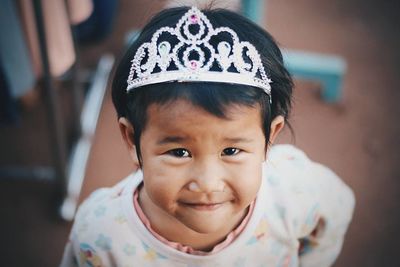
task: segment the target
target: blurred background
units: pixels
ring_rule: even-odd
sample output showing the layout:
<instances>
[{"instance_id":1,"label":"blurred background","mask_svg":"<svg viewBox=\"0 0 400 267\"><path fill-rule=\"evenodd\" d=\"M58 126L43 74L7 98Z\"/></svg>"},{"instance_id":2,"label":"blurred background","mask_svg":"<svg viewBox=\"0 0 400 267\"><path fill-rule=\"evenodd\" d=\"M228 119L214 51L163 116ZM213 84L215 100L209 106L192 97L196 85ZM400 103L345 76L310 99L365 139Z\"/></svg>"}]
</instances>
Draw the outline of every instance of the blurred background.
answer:
<instances>
[{"instance_id":1,"label":"blurred background","mask_svg":"<svg viewBox=\"0 0 400 267\"><path fill-rule=\"evenodd\" d=\"M151 16L167 6L184 4L191 1L125 0L51 1L5 0L0 3L0 206L1 213L0 228L1 243L0 260L1 266L58 266L68 236L75 207L96 188L113 185L134 170L119 134L116 115L111 102L109 79L115 65L129 41ZM294 107L290 120L294 130L294 137L287 128L279 139L280 143L292 143L304 150L311 158L332 168L355 192L357 201L355 213L336 267L359 266L400 266L398 255L400 228L400 122L396 119L400 112L398 102L400 98L400 65L399 2L394 0L383 1L373 0L275 0L255 1L215 1L214 5L240 10L267 29L276 39L285 53L289 68L295 75ZM204 1L192 1L201 5Z\"/></svg>"}]
</instances>

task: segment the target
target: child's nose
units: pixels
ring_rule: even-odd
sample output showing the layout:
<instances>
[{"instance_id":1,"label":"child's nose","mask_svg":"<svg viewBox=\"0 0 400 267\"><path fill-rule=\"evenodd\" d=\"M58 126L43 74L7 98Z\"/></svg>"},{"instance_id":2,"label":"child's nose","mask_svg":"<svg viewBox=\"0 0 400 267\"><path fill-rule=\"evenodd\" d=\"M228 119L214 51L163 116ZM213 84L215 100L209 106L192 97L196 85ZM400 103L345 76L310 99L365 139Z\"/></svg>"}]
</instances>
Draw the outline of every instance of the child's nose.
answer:
<instances>
[{"instance_id":1,"label":"child's nose","mask_svg":"<svg viewBox=\"0 0 400 267\"><path fill-rule=\"evenodd\" d=\"M191 176L191 182L188 184L189 190L196 192L202 192L207 193L216 192L220 192L224 191L225 185L225 174L224 170L222 166L215 162L211 162L208 159L207 161L200 163L192 170Z\"/></svg>"}]
</instances>

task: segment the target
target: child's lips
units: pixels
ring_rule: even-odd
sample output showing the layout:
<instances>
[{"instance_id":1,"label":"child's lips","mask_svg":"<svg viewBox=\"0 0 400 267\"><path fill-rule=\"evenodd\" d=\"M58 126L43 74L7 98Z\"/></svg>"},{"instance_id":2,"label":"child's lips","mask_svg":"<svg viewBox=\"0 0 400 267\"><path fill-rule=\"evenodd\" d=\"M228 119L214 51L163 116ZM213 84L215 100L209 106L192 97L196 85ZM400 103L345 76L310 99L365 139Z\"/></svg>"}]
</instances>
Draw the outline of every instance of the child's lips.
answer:
<instances>
[{"instance_id":1,"label":"child's lips","mask_svg":"<svg viewBox=\"0 0 400 267\"><path fill-rule=\"evenodd\" d=\"M224 202L214 203L200 203L202 202L196 203L189 203L181 202L181 204L185 206L196 210L203 211L211 211L215 210L219 208L223 205L224 205Z\"/></svg>"},{"instance_id":2,"label":"child's lips","mask_svg":"<svg viewBox=\"0 0 400 267\"><path fill-rule=\"evenodd\" d=\"M213 211L218 209L225 205L226 205L234 201L234 197L230 194L224 193L217 193L206 195L202 193L200 194L193 194L187 195L179 199L178 202L181 206L199 211Z\"/></svg>"}]
</instances>

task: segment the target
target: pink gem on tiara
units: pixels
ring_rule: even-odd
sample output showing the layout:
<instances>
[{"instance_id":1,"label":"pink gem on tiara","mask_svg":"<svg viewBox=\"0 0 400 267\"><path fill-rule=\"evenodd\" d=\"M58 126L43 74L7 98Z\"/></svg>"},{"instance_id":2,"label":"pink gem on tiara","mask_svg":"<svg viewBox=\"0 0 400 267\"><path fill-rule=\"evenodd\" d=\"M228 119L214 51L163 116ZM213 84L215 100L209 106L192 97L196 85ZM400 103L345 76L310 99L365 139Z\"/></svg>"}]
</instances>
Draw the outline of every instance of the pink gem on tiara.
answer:
<instances>
[{"instance_id":1,"label":"pink gem on tiara","mask_svg":"<svg viewBox=\"0 0 400 267\"><path fill-rule=\"evenodd\" d=\"M190 17L190 20L192 24L198 24L198 17L194 14L193 13Z\"/></svg>"},{"instance_id":2,"label":"pink gem on tiara","mask_svg":"<svg viewBox=\"0 0 400 267\"><path fill-rule=\"evenodd\" d=\"M193 70L197 69L198 63L197 65L197 61L192 60L191 62L190 60L190 66L192 70Z\"/></svg>"}]
</instances>

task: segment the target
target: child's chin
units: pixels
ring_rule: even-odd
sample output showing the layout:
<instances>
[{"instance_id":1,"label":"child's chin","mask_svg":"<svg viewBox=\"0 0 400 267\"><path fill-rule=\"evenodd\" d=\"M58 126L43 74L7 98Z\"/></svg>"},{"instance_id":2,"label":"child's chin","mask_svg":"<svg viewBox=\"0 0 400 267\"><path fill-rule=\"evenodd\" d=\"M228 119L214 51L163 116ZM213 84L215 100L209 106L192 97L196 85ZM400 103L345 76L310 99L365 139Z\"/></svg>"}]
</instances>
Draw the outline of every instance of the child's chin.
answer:
<instances>
[{"instance_id":1,"label":"child's chin","mask_svg":"<svg viewBox=\"0 0 400 267\"><path fill-rule=\"evenodd\" d=\"M200 234L212 234L218 232L219 232L222 230L223 226L221 223L221 221L217 222L212 222L208 220L204 220L204 222L198 222L194 223L188 222L184 222L185 225L192 230Z\"/></svg>"}]
</instances>

